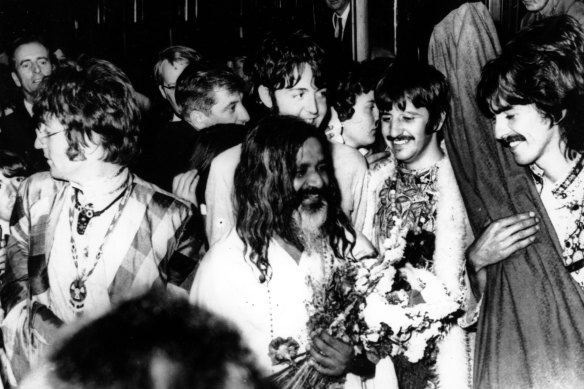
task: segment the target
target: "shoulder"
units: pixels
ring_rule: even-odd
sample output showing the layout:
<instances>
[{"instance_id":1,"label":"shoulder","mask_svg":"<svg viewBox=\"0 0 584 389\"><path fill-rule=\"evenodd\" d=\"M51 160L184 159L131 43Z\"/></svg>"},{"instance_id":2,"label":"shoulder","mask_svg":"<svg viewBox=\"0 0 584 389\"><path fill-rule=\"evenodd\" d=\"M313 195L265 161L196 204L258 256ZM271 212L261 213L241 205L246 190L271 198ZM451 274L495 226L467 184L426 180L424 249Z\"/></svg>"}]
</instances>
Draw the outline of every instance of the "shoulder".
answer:
<instances>
[{"instance_id":1,"label":"shoulder","mask_svg":"<svg viewBox=\"0 0 584 389\"><path fill-rule=\"evenodd\" d=\"M48 171L36 173L26 178L21 184L19 188L19 193L30 201L34 201L40 198L53 196L62 188L69 184L65 181L60 181L53 178Z\"/></svg>"},{"instance_id":2,"label":"shoulder","mask_svg":"<svg viewBox=\"0 0 584 389\"><path fill-rule=\"evenodd\" d=\"M242 144L239 144L224 151L218 155L214 158L211 165L211 169L224 170L229 169L233 166L233 171L241 159Z\"/></svg>"},{"instance_id":3,"label":"shoulder","mask_svg":"<svg viewBox=\"0 0 584 389\"><path fill-rule=\"evenodd\" d=\"M367 170L367 165L365 157L356 149L352 147L342 144L335 142L330 142L331 153L335 167L343 167L347 169L357 170L360 169Z\"/></svg>"},{"instance_id":4,"label":"shoulder","mask_svg":"<svg viewBox=\"0 0 584 389\"><path fill-rule=\"evenodd\" d=\"M192 207L192 205L184 200L164 190L153 184L143 180L139 177L134 175L134 190L132 194L136 200L146 205L155 212L159 210L169 212L176 212L185 216L190 216Z\"/></svg>"}]
</instances>

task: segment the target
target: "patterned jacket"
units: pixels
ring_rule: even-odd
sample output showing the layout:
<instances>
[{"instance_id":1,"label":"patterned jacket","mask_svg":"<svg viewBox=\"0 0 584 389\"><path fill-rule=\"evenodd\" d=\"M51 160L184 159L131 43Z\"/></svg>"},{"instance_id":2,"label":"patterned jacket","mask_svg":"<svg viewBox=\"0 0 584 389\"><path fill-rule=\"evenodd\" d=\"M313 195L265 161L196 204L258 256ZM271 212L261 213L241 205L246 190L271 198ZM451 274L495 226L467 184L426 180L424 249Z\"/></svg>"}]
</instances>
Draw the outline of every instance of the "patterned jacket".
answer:
<instances>
[{"instance_id":1,"label":"patterned jacket","mask_svg":"<svg viewBox=\"0 0 584 389\"><path fill-rule=\"evenodd\" d=\"M111 304L138 295L150 289L163 289L180 294L189 288L190 275L194 272L199 262L204 241L203 224L197 212L193 212L190 206L132 174L132 191L120 220L128 218L127 213L132 212L131 219L136 227L122 230L116 227L112 239L131 241L129 248L108 289ZM20 315L27 318L22 323L24 328L11 329L21 332L26 344L23 358L32 361L31 352L35 352L34 335L41 335L40 343L48 343L60 321L46 308L49 304L48 260L54 243L54 233L64 205L70 197L73 189L69 183L53 179L47 171L31 176L21 184L11 220L11 234L7 249L7 260L5 277L0 293L0 297L6 317L3 328L7 348L23 346L22 341L6 325L10 316ZM15 307L18 312L11 314Z\"/></svg>"}]
</instances>

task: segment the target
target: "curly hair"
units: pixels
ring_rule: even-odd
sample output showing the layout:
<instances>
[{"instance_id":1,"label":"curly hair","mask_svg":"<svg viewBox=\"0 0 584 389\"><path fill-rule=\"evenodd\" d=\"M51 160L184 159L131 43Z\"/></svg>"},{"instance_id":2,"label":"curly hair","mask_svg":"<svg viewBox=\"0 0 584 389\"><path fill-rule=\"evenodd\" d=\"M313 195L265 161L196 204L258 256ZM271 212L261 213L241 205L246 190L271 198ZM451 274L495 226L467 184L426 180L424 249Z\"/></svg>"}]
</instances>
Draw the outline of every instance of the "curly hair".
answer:
<instances>
[{"instance_id":1,"label":"curly hair","mask_svg":"<svg viewBox=\"0 0 584 389\"><path fill-rule=\"evenodd\" d=\"M580 129L584 119L582 108L584 104L584 32L581 27L573 18L564 15L545 19L532 25L507 44L500 56L485 65L477 89L477 101L482 112L490 118L514 105L528 105L533 104L541 115L560 127L567 142L568 149L580 151L584 150L584 135Z\"/></svg>"},{"instance_id":2,"label":"curly hair","mask_svg":"<svg viewBox=\"0 0 584 389\"><path fill-rule=\"evenodd\" d=\"M326 81L324 77L324 50L309 36L299 31L292 33L274 33L269 35L262 41L253 61L253 80L256 87L262 85L273 91L292 87L298 83L305 66L310 66L317 88L325 88Z\"/></svg>"},{"instance_id":3,"label":"curly hair","mask_svg":"<svg viewBox=\"0 0 584 389\"><path fill-rule=\"evenodd\" d=\"M302 246L293 222L293 213L296 209L296 192L293 185L293 178L296 173L296 162L297 154L307 139L314 138L318 140L323 149L329 182L328 215L323 229L336 256L340 258L349 258L355 239L355 232L349 220L340 207L340 191L335 178L329 146L323 133L300 119L288 116L268 116L263 119L249 132L243 145L241 159L235 173L235 199L237 212L236 223L237 233L243 241L250 256L265 280L269 277L270 267L267 255L270 240L277 235L300 248Z\"/></svg>"},{"instance_id":4,"label":"curly hair","mask_svg":"<svg viewBox=\"0 0 584 389\"><path fill-rule=\"evenodd\" d=\"M127 76L118 68L106 60L82 58L76 65L63 66L41 81L33 108L36 119L42 122L55 118L64 126L69 146L67 154L70 159L85 159L81 146L87 146L87 140L97 136L105 151L104 161L127 166L138 153L138 145L137 140L139 132L140 113L133 88Z\"/></svg>"},{"instance_id":5,"label":"curly hair","mask_svg":"<svg viewBox=\"0 0 584 389\"><path fill-rule=\"evenodd\" d=\"M366 63L353 64L350 69L343 74L333 91L331 92L332 100L331 104L335 109L341 122L351 119L355 112L354 107L357 97L363 94L366 94L374 90L376 85L379 80Z\"/></svg>"},{"instance_id":6,"label":"curly hair","mask_svg":"<svg viewBox=\"0 0 584 389\"><path fill-rule=\"evenodd\" d=\"M375 100L380 112L391 110L394 104L401 110L405 110L408 99L417 108L426 108L429 113L428 123L426 129L428 133L434 131L439 124L443 115L449 112L449 104L450 96L448 84L443 74L430 64L402 62L393 65L388 68L375 90Z\"/></svg>"}]
</instances>

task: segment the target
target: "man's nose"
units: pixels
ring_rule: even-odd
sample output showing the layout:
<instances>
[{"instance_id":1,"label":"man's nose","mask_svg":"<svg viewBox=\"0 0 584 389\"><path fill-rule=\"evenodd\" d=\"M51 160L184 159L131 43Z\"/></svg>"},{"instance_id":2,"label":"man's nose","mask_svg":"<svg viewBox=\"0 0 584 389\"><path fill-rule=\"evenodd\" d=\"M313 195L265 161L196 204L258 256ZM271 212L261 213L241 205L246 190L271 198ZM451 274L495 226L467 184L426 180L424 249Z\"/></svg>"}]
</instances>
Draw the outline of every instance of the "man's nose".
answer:
<instances>
[{"instance_id":1,"label":"man's nose","mask_svg":"<svg viewBox=\"0 0 584 389\"><path fill-rule=\"evenodd\" d=\"M240 105L238 115L238 123L242 124L246 124L250 119L250 117L247 110L246 109L243 105Z\"/></svg>"},{"instance_id":2,"label":"man's nose","mask_svg":"<svg viewBox=\"0 0 584 389\"><path fill-rule=\"evenodd\" d=\"M318 189L322 188L324 184L324 180L322 176L319 172L315 171L313 171L309 176L307 180L307 183L309 187L319 188Z\"/></svg>"},{"instance_id":3,"label":"man's nose","mask_svg":"<svg viewBox=\"0 0 584 389\"><path fill-rule=\"evenodd\" d=\"M306 99L304 109L308 112L315 115L318 114L317 94L315 93L311 93Z\"/></svg>"},{"instance_id":4,"label":"man's nose","mask_svg":"<svg viewBox=\"0 0 584 389\"><path fill-rule=\"evenodd\" d=\"M38 63L34 62L33 61L32 66L33 73L39 73L41 72L41 68Z\"/></svg>"},{"instance_id":5,"label":"man's nose","mask_svg":"<svg viewBox=\"0 0 584 389\"><path fill-rule=\"evenodd\" d=\"M507 131L507 127L502 119L496 117L493 124L494 135L496 139L501 139L506 135Z\"/></svg>"},{"instance_id":6,"label":"man's nose","mask_svg":"<svg viewBox=\"0 0 584 389\"><path fill-rule=\"evenodd\" d=\"M401 125L398 121L399 120L392 120L390 124L389 123L390 128L389 135L393 138L395 138L399 136L403 133L403 129Z\"/></svg>"}]
</instances>

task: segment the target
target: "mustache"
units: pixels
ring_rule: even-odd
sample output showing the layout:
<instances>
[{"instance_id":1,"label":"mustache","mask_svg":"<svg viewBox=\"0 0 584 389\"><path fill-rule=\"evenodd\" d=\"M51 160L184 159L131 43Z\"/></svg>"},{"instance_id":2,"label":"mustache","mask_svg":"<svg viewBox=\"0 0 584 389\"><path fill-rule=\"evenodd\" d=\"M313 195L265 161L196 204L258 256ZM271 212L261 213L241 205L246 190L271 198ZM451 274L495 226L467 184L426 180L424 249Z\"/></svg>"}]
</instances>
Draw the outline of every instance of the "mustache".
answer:
<instances>
[{"instance_id":1,"label":"mustache","mask_svg":"<svg viewBox=\"0 0 584 389\"><path fill-rule=\"evenodd\" d=\"M414 140L415 138L411 136L404 135L400 135L396 137L394 137L390 135L389 134L386 138L387 140L391 142L405 140Z\"/></svg>"},{"instance_id":2,"label":"mustache","mask_svg":"<svg viewBox=\"0 0 584 389\"><path fill-rule=\"evenodd\" d=\"M524 141L527 139L523 136L518 134L516 135L512 135L499 139L498 138L498 142L502 144L503 147L509 148L511 143L518 141Z\"/></svg>"}]
</instances>

